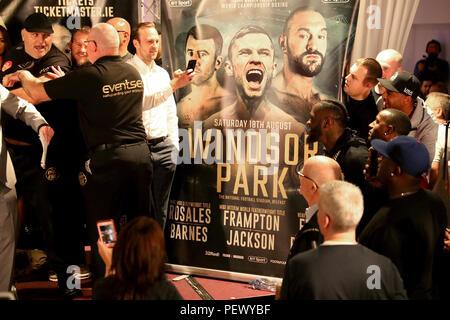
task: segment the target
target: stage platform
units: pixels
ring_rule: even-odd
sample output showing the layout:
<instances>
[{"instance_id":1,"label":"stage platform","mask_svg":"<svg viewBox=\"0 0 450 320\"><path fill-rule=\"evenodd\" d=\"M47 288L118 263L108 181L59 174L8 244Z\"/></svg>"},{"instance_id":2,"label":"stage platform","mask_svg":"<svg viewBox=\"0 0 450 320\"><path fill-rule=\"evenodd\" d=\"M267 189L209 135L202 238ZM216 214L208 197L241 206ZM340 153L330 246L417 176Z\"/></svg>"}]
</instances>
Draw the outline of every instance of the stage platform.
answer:
<instances>
[{"instance_id":1,"label":"stage platform","mask_svg":"<svg viewBox=\"0 0 450 320\"><path fill-rule=\"evenodd\" d=\"M190 276L189 278L194 279L194 284L198 283L205 290L206 294L200 294L189 285L189 279L184 278L177 281L173 280L184 275L173 273L167 273L167 278L174 283L184 300L224 300L247 299L254 299L268 301L274 300L275 294L274 292L262 290L255 290L247 283L196 276ZM57 287L57 283L43 280L39 281L22 282L16 283L16 287L19 300L63 300L58 296ZM81 288L84 295L74 300L92 300L92 281L88 279L81 281Z\"/></svg>"}]
</instances>

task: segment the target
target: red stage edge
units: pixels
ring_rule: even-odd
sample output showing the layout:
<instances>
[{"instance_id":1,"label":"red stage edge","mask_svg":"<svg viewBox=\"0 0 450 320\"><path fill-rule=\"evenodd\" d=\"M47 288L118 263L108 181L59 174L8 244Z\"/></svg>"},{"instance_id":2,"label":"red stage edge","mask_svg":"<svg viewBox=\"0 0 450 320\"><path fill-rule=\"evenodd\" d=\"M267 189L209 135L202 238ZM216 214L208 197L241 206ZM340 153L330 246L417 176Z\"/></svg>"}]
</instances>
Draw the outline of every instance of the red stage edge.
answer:
<instances>
[{"instance_id":1,"label":"red stage edge","mask_svg":"<svg viewBox=\"0 0 450 320\"><path fill-rule=\"evenodd\" d=\"M189 266L173 264L168 263L166 266L166 271L171 272L190 275L210 277L212 278L219 279L235 281L247 283L252 280L258 279L262 279L275 282L281 286L282 278L274 277L270 277L258 275L226 271L221 270L204 268Z\"/></svg>"}]
</instances>

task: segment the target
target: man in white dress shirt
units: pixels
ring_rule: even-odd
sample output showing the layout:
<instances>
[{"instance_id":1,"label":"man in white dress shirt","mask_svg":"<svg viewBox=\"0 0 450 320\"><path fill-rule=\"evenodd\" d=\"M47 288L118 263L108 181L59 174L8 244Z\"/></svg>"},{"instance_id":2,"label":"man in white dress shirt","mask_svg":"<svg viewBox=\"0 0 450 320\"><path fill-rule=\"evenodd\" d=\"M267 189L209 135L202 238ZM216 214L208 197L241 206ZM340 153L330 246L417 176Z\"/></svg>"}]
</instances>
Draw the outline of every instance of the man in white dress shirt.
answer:
<instances>
[{"instance_id":1,"label":"man in white dress shirt","mask_svg":"<svg viewBox=\"0 0 450 320\"><path fill-rule=\"evenodd\" d=\"M126 62L136 67L141 76L144 83L143 121L147 136L147 143L150 149L153 166L153 178L151 184L152 195L156 220L160 223L162 229L164 230L166 220L169 195L176 167L175 159L172 154L176 155L179 148L178 125L178 119L175 101L172 93L177 89L188 85L194 74L188 70L184 72L176 71L172 81L167 72L153 61L157 58L160 38L154 24L147 22L138 24L133 30L132 34L133 44L136 49L136 55Z\"/></svg>"}]
</instances>

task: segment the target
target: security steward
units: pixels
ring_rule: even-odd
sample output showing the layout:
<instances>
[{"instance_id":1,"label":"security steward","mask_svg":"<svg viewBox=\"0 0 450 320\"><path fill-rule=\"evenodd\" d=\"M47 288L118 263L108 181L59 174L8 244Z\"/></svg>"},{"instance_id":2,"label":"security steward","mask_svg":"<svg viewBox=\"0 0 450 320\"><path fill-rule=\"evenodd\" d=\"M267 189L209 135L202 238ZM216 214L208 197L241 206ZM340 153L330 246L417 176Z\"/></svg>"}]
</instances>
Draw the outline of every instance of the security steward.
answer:
<instances>
[{"instance_id":1,"label":"security steward","mask_svg":"<svg viewBox=\"0 0 450 320\"><path fill-rule=\"evenodd\" d=\"M43 240L42 245L47 254L50 265L58 275L60 289L65 297L70 298L80 293L79 291L68 289L66 284L67 276L67 266L77 264L74 257L85 253L79 237L79 230L74 229L75 223L84 213L79 205L82 201L80 187L78 181L78 173L80 150L78 122L76 116L76 105L65 100L60 100L38 103L29 97L18 82L13 88L12 93L33 103L54 129L55 135L48 149L47 157L44 170L40 165L42 152L41 142L32 129L2 111L2 125L8 150L14 166L17 179L16 189L19 202L19 208L23 208L22 215L26 224L31 225L33 249L40 248L35 240ZM43 13L33 13L24 22L24 27L21 31L23 42L12 48L6 55L2 69L1 78L19 70L25 70L44 81L49 80L48 73L52 71L51 67L58 67L67 72L72 67L69 58L53 45L52 40L53 29L50 21Z\"/></svg>"},{"instance_id":2,"label":"security steward","mask_svg":"<svg viewBox=\"0 0 450 320\"><path fill-rule=\"evenodd\" d=\"M43 101L64 98L78 100L81 130L91 159L85 164L91 175L87 178L86 189L87 229L91 245L93 278L104 277L105 267L98 253L96 242L98 237L96 224L98 220L114 219L117 227L121 215L125 214L131 219L139 215L150 215L151 191L148 181L152 179L152 169L150 153L146 143L146 135L142 121L143 81L134 67L123 62L118 54L119 40L117 32L111 25L100 23L91 28L88 38L87 52L89 60L94 64L73 71L60 78L43 83L24 70L4 79L5 86L20 80L24 89L34 100Z\"/></svg>"}]
</instances>

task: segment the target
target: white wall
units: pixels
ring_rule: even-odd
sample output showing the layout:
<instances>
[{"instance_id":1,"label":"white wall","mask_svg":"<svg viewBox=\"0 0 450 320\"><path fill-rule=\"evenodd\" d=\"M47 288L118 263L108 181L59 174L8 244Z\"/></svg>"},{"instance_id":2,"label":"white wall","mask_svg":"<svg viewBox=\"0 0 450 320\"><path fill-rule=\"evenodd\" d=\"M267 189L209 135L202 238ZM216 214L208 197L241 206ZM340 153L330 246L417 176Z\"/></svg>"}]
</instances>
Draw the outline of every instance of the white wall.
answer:
<instances>
[{"instance_id":1,"label":"white wall","mask_svg":"<svg viewBox=\"0 0 450 320\"><path fill-rule=\"evenodd\" d=\"M416 16L413 23L420 24L428 24L432 23L441 24L450 23L450 0L420 0L419 6L417 10Z\"/></svg>"},{"instance_id":2,"label":"white wall","mask_svg":"<svg viewBox=\"0 0 450 320\"><path fill-rule=\"evenodd\" d=\"M440 58L445 59L450 62L450 0L420 0L419 7L418 7L403 55L403 68L408 71L413 72L414 68L416 62L421 59L425 52L427 42L432 39L438 40L441 44L442 50L440 54Z\"/></svg>"}]
</instances>

